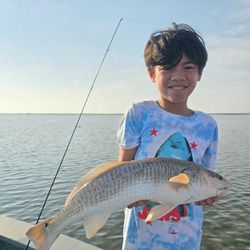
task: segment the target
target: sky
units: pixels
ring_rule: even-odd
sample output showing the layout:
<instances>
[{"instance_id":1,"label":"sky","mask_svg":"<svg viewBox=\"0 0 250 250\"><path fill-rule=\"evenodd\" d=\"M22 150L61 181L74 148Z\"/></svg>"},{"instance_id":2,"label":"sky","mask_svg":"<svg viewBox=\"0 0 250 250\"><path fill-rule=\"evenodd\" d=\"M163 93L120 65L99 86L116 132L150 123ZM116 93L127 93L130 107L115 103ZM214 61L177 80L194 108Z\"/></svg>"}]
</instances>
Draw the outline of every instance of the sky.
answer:
<instances>
[{"instance_id":1,"label":"sky","mask_svg":"<svg viewBox=\"0 0 250 250\"><path fill-rule=\"evenodd\" d=\"M172 22L189 24L203 36L208 52L208 61L201 80L189 100L190 108L210 113L250 113L250 79L249 75L250 65L250 0L212 0L208 1L194 0L160 0L156 1L148 0L66 0L0 0L0 113L79 113L81 109L105 52L119 20L123 18L96 82L85 110L86 113L123 113L134 102L158 99L158 93L155 85L150 80L147 74L143 56L144 47L151 33L160 29L171 27Z\"/></svg>"}]
</instances>

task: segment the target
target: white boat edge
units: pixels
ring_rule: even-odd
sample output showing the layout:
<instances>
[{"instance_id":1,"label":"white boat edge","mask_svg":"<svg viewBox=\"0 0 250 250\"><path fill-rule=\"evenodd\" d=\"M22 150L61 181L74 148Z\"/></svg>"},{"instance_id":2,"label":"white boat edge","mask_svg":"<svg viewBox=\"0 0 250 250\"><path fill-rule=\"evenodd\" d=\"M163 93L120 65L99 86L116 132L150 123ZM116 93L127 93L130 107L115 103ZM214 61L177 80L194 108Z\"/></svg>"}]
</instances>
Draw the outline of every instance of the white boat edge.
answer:
<instances>
[{"instance_id":1,"label":"white boat edge","mask_svg":"<svg viewBox=\"0 0 250 250\"><path fill-rule=\"evenodd\" d=\"M31 224L8 217L4 215L0 215L0 235L12 240L16 241L25 245L27 245L28 241L28 239L25 233L31 225ZM78 240L68 236L61 234L51 247L50 250L59 250L63 249L72 250L102 250L102 249L84 242ZM31 247L35 248L33 243L31 241L30 246Z\"/></svg>"}]
</instances>

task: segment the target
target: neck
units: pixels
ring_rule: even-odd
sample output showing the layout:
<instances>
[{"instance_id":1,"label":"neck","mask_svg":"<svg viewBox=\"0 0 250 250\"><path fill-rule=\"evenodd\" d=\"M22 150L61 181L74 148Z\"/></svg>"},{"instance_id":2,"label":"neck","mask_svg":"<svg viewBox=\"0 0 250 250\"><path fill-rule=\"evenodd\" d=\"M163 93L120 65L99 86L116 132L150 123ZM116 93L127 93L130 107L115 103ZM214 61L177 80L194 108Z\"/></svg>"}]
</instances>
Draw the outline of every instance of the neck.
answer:
<instances>
[{"instance_id":1,"label":"neck","mask_svg":"<svg viewBox=\"0 0 250 250\"><path fill-rule=\"evenodd\" d=\"M186 106L188 105L184 103L176 104L170 103L168 103L161 101L161 99L157 101L157 103L161 108L170 113L177 114L177 115L190 116L194 114L194 112Z\"/></svg>"}]
</instances>

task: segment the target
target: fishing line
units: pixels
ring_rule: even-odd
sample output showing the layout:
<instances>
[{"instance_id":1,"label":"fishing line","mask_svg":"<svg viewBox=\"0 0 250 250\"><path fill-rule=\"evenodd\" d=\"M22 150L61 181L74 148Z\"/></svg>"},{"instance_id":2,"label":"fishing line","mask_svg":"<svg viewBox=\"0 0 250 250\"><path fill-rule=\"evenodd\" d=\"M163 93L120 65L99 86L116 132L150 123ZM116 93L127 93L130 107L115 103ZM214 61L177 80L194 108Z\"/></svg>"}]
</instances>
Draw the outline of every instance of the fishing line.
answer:
<instances>
[{"instance_id":1,"label":"fishing line","mask_svg":"<svg viewBox=\"0 0 250 250\"><path fill-rule=\"evenodd\" d=\"M110 49L112 43L116 34L123 19L124 18L121 18L118 23L114 32L109 43L102 59L99 67L95 76L92 84L90 88L87 96L84 102L83 106L79 115L76 123L70 138L63 155L55 175L53 179L52 183L49 190L44 202L41 210L37 219L36 224L38 223L40 219L48 199L56 179L61 167L65 157L70 145L74 135L79 123L84 111L90 96L95 84L106 57ZM30 243L30 240L29 240L26 246L25 250L29 250L28 249Z\"/></svg>"}]
</instances>

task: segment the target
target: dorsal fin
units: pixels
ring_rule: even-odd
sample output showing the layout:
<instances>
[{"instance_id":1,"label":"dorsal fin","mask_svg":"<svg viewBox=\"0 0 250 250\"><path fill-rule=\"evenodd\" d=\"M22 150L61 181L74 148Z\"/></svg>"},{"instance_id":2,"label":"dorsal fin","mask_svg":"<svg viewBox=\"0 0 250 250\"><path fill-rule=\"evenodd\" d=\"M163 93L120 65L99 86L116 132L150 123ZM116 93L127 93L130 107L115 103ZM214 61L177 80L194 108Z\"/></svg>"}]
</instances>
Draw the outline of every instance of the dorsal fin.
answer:
<instances>
[{"instance_id":1,"label":"dorsal fin","mask_svg":"<svg viewBox=\"0 0 250 250\"><path fill-rule=\"evenodd\" d=\"M112 161L110 162L104 163L104 164L91 170L84 175L77 183L71 191L68 196L65 203L65 206L69 205L68 204L79 190L86 185L95 178L101 174L105 173L107 171L117 167L125 164L128 161Z\"/></svg>"}]
</instances>

